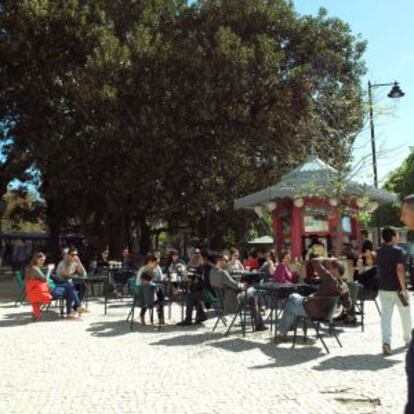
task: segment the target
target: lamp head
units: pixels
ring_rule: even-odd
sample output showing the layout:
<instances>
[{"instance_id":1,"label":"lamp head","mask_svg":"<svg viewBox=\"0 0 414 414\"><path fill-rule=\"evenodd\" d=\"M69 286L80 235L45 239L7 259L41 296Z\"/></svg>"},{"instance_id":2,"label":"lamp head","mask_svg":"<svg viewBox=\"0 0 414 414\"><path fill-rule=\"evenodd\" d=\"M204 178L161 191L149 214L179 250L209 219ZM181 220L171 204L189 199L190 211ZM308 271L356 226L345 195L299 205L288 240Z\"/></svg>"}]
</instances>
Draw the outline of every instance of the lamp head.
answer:
<instances>
[{"instance_id":1,"label":"lamp head","mask_svg":"<svg viewBox=\"0 0 414 414\"><path fill-rule=\"evenodd\" d=\"M400 98L404 96L405 94L400 88L398 82L395 81L393 86L388 96L389 97L394 99L395 98Z\"/></svg>"}]
</instances>

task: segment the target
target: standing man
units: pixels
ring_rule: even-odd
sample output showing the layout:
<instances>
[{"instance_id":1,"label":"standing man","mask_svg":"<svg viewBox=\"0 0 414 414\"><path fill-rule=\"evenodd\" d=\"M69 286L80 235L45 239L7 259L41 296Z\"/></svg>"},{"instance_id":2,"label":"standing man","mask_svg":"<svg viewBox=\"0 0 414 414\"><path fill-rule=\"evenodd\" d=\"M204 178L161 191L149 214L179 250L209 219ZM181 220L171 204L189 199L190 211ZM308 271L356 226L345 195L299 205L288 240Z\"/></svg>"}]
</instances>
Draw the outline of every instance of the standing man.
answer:
<instances>
[{"instance_id":1,"label":"standing man","mask_svg":"<svg viewBox=\"0 0 414 414\"><path fill-rule=\"evenodd\" d=\"M408 400L405 411L405 414L409 414L414 412L414 369L413 365L414 361L414 341L411 340L407 354L406 361L406 369L408 380ZM414 230L414 194L406 197L403 201L401 215L401 220L410 230Z\"/></svg>"},{"instance_id":2,"label":"standing man","mask_svg":"<svg viewBox=\"0 0 414 414\"><path fill-rule=\"evenodd\" d=\"M395 304L399 310L403 331L403 336L404 342L408 345L410 338L411 324L412 326L410 307L404 306L399 296L399 293L403 294L408 300L408 293L405 282L404 251L396 245L398 241L397 233L393 228L387 227L382 230L382 238L384 243L377 253L377 262L379 277L379 294L381 305L381 311L382 349L384 355L391 355L392 316Z\"/></svg>"}]
</instances>

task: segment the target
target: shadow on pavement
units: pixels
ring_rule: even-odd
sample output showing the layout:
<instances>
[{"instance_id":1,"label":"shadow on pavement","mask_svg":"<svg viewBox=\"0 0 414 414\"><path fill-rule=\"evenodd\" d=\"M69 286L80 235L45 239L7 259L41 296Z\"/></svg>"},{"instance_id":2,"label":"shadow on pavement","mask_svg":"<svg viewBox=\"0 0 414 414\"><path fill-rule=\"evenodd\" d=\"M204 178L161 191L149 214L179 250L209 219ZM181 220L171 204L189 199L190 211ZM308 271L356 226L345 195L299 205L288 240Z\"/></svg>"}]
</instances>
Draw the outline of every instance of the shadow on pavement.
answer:
<instances>
[{"instance_id":1,"label":"shadow on pavement","mask_svg":"<svg viewBox=\"0 0 414 414\"><path fill-rule=\"evenodd\" d=\"M92 323L86 330L86 331L91 333L92 336L99 337L111 337L115 336L124 335L130 333L129 324L124 321L126 320L118 320L116 321L109 321Z\"/></svg>"},{"instance_id":2,"label":"shadow on pavement","mask_svg":"<svg viewBox=\"0 0 414 414\"><path fill-rule=\"evenodd\" d=\"M0 328L5 327L16 327L30 324L34 323L33 316L31 312L24 312L20 313L16 313L3 315L3 317L0 321ZM41 321L35 323L51 322L62 320L58 314L54 312L50 311L42 311L42 317Z\"/></svg>"},{"instance_id":3,"label":"shadow on pavement","mask_svg":"<svg viewBox=\"0 0 414 414\"><path fill-rule=\"evenodd\" d=\"M304 348L293 348L278 347L272 340L268 343L263 343L237 338L233 339L211 343L208 345L232 352L241 352L259 349L265 355L274 360L274 361L264 365L251 366L250 369L262 369L280 367L284 367L302 364L315 359L324 355L322 350L319 348L311 345Z\"/></svg>"},{"instance_id":4,"label":"shadow on pavement","mask_svg":"<svg viewBox=\"0 0 414 414\"><path fill-rule=\"evenodd\" d=\"M130 322L123 319L121 320L92 323L86 331L91 332L91 335L97 337L110 337L128 334L131 333L152 333L157 334L161 333L181 331L186 330L191 330L193 331L197 328L192 326L188 327L179 327L175 325L166 325L162 326L160 331L157 323L144 325L138 322L135 322L133 331L130 331ZM155 346L158 343L154 343Z\"/></svg>"},{"instance_id":5,"label":"shadow on pavement","mask_svg":"<svg viewBox=\"0 0 414 414\"><path fill-rule=\"evenodd\" d=\"M350 370L363 371L368 370L375 371L389 368L396 364L401 363L401 361L392 360L380 354L375 355L369 354L364 354L360 355L355 355L337 356L323 361L317 366L312 368L319 371L330 370L348 371Z\"/></svg>"},{"instance_id":6,"label":"shadow on pavement","mask_svg":"<svg viewBox=\"0 0 414 414\"><path fill-rule=\"evenodd\" d=\"M223 335L216 333L206 332L201 334L193 335L182 335L176 336L172 338L162 339L156 342L151 343L151 345L172 346L184 346L199 345L210 341L219 339ZM185 329L192 328L190 327L179 327L180 330Z\"/></svg>"},{"instance_id":7,"label":"shadow on pavement","mask_svg":"<svg viewBox=\"0 0 414 414\"><path fill-rule=\"evenodd\" d=\"M19 305L15 306L17 305L13 302L12 304L10 301L7 301L7 304L1 305L0 304L0 308L5 309L16 309L20 306ZM1 300L0 302L1 304Z\"/></svg>"}]
</instances>

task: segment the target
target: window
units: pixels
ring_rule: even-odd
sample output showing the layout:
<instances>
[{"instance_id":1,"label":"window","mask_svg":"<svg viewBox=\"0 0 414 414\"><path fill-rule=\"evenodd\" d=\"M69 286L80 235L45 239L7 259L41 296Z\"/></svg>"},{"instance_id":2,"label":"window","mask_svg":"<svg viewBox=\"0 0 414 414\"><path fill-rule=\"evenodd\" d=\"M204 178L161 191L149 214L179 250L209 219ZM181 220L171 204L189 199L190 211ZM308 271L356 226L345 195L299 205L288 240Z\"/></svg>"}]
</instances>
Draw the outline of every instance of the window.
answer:
<instances>
[{"instance_id":1,"label":"window","mask_svg":"<svg viewBox=\"0 0 414 414\"><path fill-rule=\"evenodd\" d=\"M318 208L306 208L304 216L304 231L307 233L315 233L328 232L329 230L328 213L328 209Z\"/></svg>"},{"instance_id":2,"label":"window","mask_svg":"<svg viewBox=\"0 0 414 414\"><path fill-rule=\"evenodd\" d=\"M349 216L343 216L342 219L342 231L346 233L351 233L352 231L351 217Z\"/></svg>"}]
</instances>

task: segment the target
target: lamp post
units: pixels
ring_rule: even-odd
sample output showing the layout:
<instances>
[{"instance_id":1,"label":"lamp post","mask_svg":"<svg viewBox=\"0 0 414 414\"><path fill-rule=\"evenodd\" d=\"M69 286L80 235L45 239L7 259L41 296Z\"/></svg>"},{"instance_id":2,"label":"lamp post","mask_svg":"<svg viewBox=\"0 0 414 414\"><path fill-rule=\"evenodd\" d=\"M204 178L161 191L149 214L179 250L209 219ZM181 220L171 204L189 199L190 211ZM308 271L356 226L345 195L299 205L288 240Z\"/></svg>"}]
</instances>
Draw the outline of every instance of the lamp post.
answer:
<instances>
[{"instance_id":1,"label":"lamp post","mask_svg":"<svg viewBox=\"0 0 414 414\"><path fill-rule=\"evenodd\" d=\"M369 108L370 130L371 139L372 159L373 166L374 186L376 188L378 188L378 184L377 161L376 153L375 132L373 115L373 105L372 92L373 88L379 87L392 86L391 90L387 96L390 98L394 99L403 97L405 94L401 90L397 81L390 83L386 83L374 84L368 81L368 100ZM378 247L381 243L381 236L379 224L379 218L378 211L376 211L375 216L376 223L377 237Z\"/></svg>"}]
</instances>

